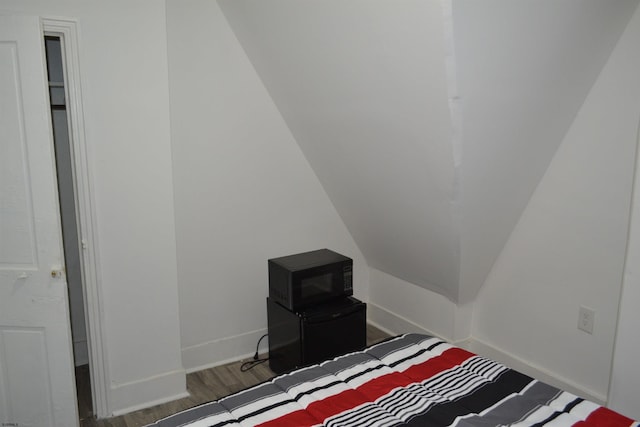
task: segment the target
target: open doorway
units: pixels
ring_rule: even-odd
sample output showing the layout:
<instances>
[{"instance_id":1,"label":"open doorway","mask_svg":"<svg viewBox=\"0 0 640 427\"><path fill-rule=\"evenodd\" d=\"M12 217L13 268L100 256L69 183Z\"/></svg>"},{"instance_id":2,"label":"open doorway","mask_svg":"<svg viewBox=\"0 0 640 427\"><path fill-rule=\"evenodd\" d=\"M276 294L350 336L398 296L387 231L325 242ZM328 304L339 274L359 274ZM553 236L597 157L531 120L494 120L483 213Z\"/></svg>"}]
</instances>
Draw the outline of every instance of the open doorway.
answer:
<instances>
[{"instance_id":1,"label":"open doorway","mask_svg":"<svg viewBox=\"0 0 640 427\"><path fill-rule=\"evenodd\" d=\"M92 192L93 188L88 149L85 136L79 39L77 21L66 19L41 17L42 38L52 36L59 41L59 57L62 70L62 79L66 114L52 112L52 118L57 115L64 117L67 122L66 126L59 126L62 132L66 132L67 145L63 149L71 160L66 167L57 167L59 171L66 173L67 185L72 189L75 205L75 225L63 227L64 242L75 242L77 248L68 250L80 253L80 264L81 279L75 281L81 283L83 303L79 305L84 309L84 316L72 315L76 318L84 319L85 334L80 333L83 327L75 323L73 329L74 339L77 331L79 343L85 335L88 364L81 364L88 373L84 378L91 379L78 386L82 398L91 403L93 417L104 418L111 415L109 389L108 356L104 342L105 335L102 319L103 310L100 284L95 208ZM86 349L81 345L76 345L76 361L84 361L82 353ZM71 237L67 236L70 227L77 234ZM80 311L71 307L70 311ZM74 303L80 298L74 297Z\"/></svg>"},{"instance_id":2,"label":"open doorway","mask_svg":"<svg viewBox=\"0 0 640 427\"><path fill-rule=\"evenodd\" d=\"M67 89L65 83L64 60L61 36L45 35L45 48L55 157L65 265L65 273L67 280L76 382L78 410L81 426L83 421L92 418L94 414L91 391L91 382L83 284L81 242L77 218L77 206L75 192L72 151L69 127L69 118L67 108Z\"/></svg>"}]
</instances>

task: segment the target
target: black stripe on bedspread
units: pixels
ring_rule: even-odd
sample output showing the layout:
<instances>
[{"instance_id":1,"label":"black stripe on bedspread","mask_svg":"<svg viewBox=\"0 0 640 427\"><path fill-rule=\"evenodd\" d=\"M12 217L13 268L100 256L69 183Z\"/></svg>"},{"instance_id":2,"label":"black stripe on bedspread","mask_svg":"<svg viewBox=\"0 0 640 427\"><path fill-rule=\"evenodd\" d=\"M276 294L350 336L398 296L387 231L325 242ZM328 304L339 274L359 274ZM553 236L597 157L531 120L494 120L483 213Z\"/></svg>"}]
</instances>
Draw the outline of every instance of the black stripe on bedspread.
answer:
<instances>
[{"instance_id":1,"label":"black stripe on bedspread","mask_svg":"<svg viewBox=\"0 0 640 427\"><path fill-rule=\"evenodd\" d=\"M367 349L280 376L259 385L157 422L155 426L225 427L259 425L263 427L301 426L352 427L446 426L455 427L490 427L502 425L553 426L573 426L589 418L589 426L601 426L603 420L615 419L615 426L638 426L627 419L595 404L532 379L497 362L480 357L433 337L409 334L388 340Z\"/></svg>"},{"instance_id":2,"label":"black stripe on bedspread","mask_svg":"<svg viewBox=\"0 0 640 427\"><path fill-rule=\"evenodd\" d=\"M531 378L515 371L509 370L501 374L494 382L486 384L476 389L470 394L453 401L449 401L434 405L433 407L424 413L416 416L409 420L407 424L411 426L448 426L455 425L459 426L474 425L491 425L489 424L477 424L454 423L458 418L466 416L470 414L479 414L494 406L504 399L511 395L521 392L533 382ZM516 421L520 416L515 417Z\"/></svg>"}]
</instances>

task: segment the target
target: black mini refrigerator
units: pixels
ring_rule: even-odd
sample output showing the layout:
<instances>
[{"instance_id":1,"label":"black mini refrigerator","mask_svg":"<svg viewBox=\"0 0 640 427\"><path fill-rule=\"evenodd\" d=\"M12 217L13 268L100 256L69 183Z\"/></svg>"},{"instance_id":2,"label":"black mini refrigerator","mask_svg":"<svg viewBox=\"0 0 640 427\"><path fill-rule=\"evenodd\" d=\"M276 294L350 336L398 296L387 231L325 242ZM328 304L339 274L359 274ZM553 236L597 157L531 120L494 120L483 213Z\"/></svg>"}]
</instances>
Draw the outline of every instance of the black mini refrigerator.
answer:
<instances>
[{"instance_id":1,"label":"black mini refrigerator","mask_svg":"<svg viewBox=\"0 0 640 427\"><path fill-rule=\"evenodd\" d=\"M366 304L352 297L346 297L334 301L318 305L296 312L291 311L267 297L269 348L269 362L271 370L278 374L316 363L350 352L361 350L366 346Z\"/></svg>"}]
</instances>

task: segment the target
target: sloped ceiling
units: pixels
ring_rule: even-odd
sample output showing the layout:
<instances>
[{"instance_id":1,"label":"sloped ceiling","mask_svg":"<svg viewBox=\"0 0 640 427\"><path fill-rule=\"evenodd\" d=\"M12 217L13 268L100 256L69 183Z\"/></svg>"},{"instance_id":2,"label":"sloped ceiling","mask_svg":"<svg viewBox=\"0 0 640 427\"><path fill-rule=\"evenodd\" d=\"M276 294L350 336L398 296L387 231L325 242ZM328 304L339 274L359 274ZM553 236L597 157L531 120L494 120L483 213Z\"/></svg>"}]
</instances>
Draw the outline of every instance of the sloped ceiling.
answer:
<instances>
[{"instance_id":1,"label":"sloped ceiling","mask_svg":"<svg viewBox=\"0 0 640 427\"><path fill-rule=\"evenodd\" d=\"M520 0L461 0L457 1L409 0L218 0L225 16L323 186L371 267L437 292L459 303L473 300L599 72L639 0Z\"/></svg>"},{"instance_id":2,"label":"sloped ceiling","mask_svg":"<svg viewBox=\"0 0 640 427\"><path fill-rule=\"evenodd\" d=\"M634 11L639 1L561 0L454 0L453 5L453 20L456 55L457 84L462 110L462 197L461 240L462 256L459 295L461 301L470 301L474 299L568 129Z\"/></svg>"}]
</instances>

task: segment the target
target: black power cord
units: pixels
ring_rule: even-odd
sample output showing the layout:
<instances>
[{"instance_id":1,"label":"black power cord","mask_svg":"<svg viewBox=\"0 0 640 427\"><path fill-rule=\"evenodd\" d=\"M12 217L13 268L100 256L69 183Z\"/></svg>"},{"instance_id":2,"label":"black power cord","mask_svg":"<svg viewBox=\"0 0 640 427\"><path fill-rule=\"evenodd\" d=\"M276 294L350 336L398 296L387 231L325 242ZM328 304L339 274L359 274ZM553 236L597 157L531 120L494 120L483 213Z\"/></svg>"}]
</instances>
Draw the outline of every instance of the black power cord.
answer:
<instances>
[{"instance_id":1,"label":"black power cord","mask_svg":"<svg viewBox=\"0 0 640 427\"><path fill-rule=\"evenodd\" d=\"M259 358L259 354L258 351L260 343L264 338L268 336L268 334L264 334L258 341L256 346L256 350L252 360L249 361L242 364L240 368L241 372L245 372L255 367L256 366L269 360L269 358Z\"/></svg>"}]
</instances>

